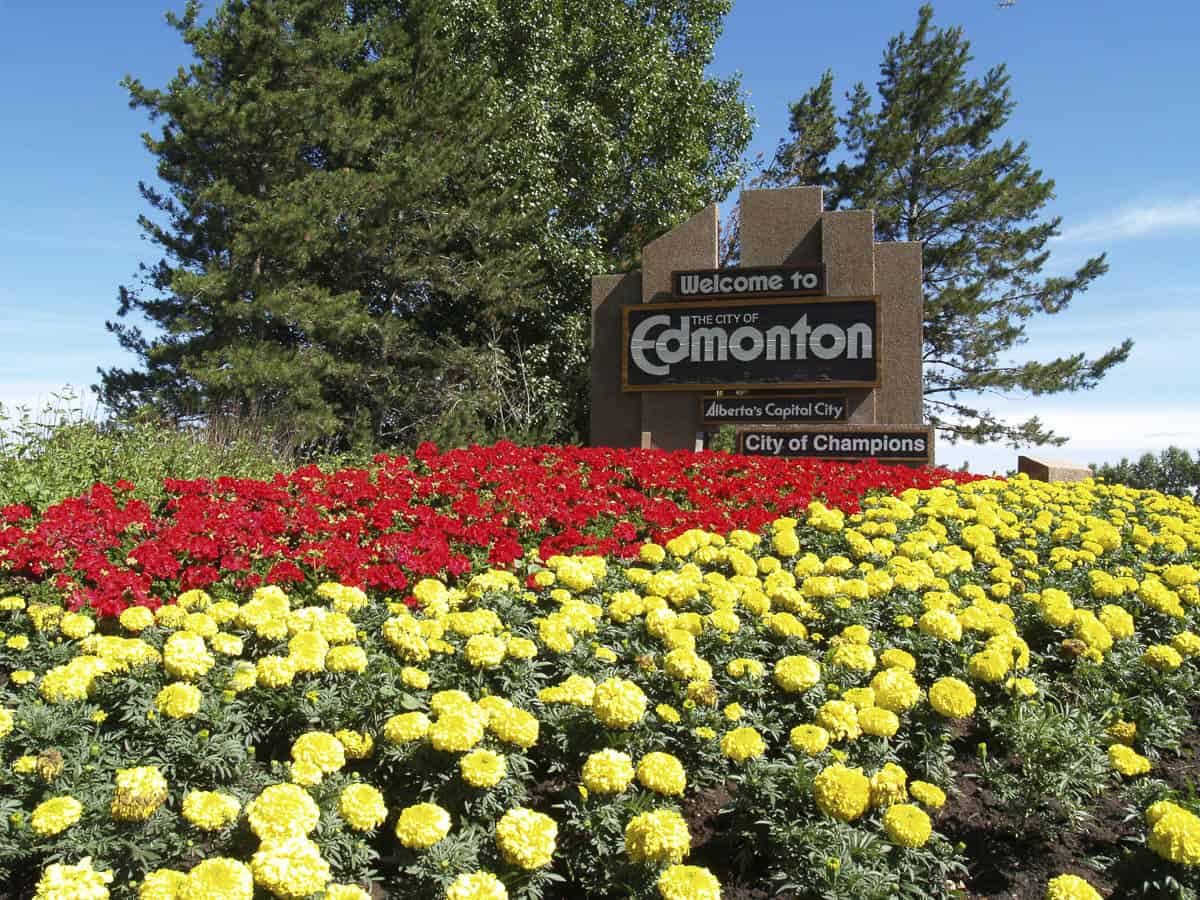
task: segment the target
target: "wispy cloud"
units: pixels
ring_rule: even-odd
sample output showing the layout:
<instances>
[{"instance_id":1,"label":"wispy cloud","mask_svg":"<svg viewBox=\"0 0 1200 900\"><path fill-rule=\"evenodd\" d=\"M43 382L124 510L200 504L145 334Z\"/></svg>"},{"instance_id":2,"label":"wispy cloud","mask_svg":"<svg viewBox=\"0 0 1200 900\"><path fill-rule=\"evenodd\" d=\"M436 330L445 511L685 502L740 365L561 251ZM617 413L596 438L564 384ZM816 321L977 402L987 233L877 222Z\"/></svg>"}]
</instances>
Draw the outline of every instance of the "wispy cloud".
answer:
<instances>
[{"instance_id":1,"label":"wispy cloud","mask_svg":"<svg viewBox=\"0 0 1200 900\"><path fill-rule=\"evenodd\" d=\"M1096 242L1145 237L1157 233L1200 228L1200 195L1170 201L1139 206L1126 206L1066 230L1058 240L1064 242Z\"/></svg>"}]
</instances>

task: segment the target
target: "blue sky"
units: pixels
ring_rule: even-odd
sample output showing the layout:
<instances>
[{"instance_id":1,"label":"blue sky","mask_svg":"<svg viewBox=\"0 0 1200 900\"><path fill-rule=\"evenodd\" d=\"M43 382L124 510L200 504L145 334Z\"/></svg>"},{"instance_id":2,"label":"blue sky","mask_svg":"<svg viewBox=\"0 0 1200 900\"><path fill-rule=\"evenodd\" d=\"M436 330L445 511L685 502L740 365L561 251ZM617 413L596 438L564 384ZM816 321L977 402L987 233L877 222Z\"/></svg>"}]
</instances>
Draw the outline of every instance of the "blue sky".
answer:
<instances>
[{"instance_id":1,"label":"blue sky","mask_svg":"<svg viewBox=\"0 0 1200 900\"><path fill-rule=\"evenodd\" d=\"M1050 268L1064 272L1100 251L1108 251L1111 271L1065 313L1032 322L1022 358L1040 358L1082 350L1094 355L1130 336L1136 341L1134 356L1093 391L1069 395L989 400L993 408L1019 419L1033 412L1072 441L1043 455L1086 461L1113 459L1175 444L1200 449L1200 355L1194 346L1200 331L1200 257L1193 248L1200 235L1200 122L1194 93L1200 71L1194 36L1200 32L1200 10L1189 0L1164 0L1143 6L1120 2L1020 0L1006 9L986 0L937 3L936 23L962 25L973 49L977 71L1006 62L1017 107L1006 133L1029 143L1032 162L1057 182L1052 212L1064 216L1064 236L1056 242ZM4 202L0 204L0 347L0 404L39 406L67 383L86 391L98 366L131 364L103 324L115 315L117 287L130 281L139 261L155 261L154 247L142 240L135 218L145 210L136 182L153 177L153 159L140 144L146 116L129 108L119 81L128 72L158 87L185 61L184 48L162 17L170 1L46 6L0 0L0 104L5 120L0 150ZM915 23L917 3L739 0L728 18L712 70L722 75L740 71L758 122L751 153L770 154L786 131L788 105L832 67L839 94L861 80L873 86L886 40ZM939 447L939 462L988 471L1015 466L1015 450L970 446Z\"/></svg>"}]
</instances>

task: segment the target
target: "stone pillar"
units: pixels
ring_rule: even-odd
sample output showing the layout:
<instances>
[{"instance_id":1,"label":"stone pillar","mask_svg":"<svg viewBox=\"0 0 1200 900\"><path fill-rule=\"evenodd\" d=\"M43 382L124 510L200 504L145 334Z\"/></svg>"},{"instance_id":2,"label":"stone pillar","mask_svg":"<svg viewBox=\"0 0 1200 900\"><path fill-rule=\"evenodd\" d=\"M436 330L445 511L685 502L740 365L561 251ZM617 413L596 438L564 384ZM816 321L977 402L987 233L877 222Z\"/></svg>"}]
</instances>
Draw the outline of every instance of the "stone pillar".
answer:
<instances>
[{"instance_id":1,"label":"stone pillar","mask_svg":"<svg viewBox=\"0 0 1200 900\"><path fill-rule=\"evenodd\" d=\"M880 295L880 329L882 341L881 384L876 391L876 422L883 424L905 424L923 421L923 325L922 246L919 242L886 242L875 244L875 263L877 290Z\"/></svg>"},{"instance_id":2,"label":"stone pillar","mask_svg":"<svg viewBox=\"0 0 1200 900\"><path fill-rule=\"evenodd\" d=\"M642 261L641 300L645 303L671 300L671 274L674 270L716 268L718 264L719 212L716 204L711 204L684 223L644 247ZM643 393L640 432L649 432L652 447L669 450L694 450L696 433L701 430L699 405L694 391L661 391ZM620 340L612 346L621 347Z\"/></svg>"},{"instance_id":3,"label":"stone pillar","mask_svg":"<svg viewBox=\"0 0 1200 900\"><path fill-rule=\"evenodd\" d=\"M635 447L640 443L642 399L640 394L621 391L621 348L623 336L623 307L641 302L642 274L637 272L620 275L593 276L592 285L590 446Z\"/></svg>"},{"instance_id":4,"label":"stone pillar","mask_svg":"<svg viewBox=\"0 0 1200 900\"><path fill-rule=\"evenodd\" d=\"M876 294L876 281L874 259L873 211L867 210L828 211L822 214L820 222L822 260L825 264L827 292L831 297L868 297ZM847 422L851 424L871 424L877 421L876 391L869 389L848 389L847 394ZM879 344L881 354L886 359L885 349L888 338L886 330L881 328Z\"/></svg>"},{"instance_id":5,"label":"stone pillar","mask_svg":"<svg viewBox=\"0 0 1200 900\"><path fill-rule=\"evenodd\" d=\"M819 225L822 211L823 195L821 187L795 187L797 188L743 190L740 196L741 214L741 267L817 264L822 261L822 233Z\"/></svg>"}]
</instances>

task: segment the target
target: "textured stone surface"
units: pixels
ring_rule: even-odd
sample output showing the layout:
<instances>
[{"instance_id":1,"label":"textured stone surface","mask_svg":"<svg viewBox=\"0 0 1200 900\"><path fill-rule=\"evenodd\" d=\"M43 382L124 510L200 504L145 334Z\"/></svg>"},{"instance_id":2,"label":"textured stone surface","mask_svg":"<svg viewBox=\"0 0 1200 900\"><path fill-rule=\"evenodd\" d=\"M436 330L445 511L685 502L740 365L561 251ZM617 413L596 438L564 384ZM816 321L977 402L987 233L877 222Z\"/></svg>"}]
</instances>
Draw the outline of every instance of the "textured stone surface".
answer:
<instances>
[{"instance_id":1,"label":"textured stone surface","mask_svg":"<svg viewBox=\"0 0 1200 900\"><path fill-rule=\"evenodd\" d=\"M719 212L716 204L711 204L687 221L644 247L642 259L642 302L671 300L671 272L682 269L716 268L718 262ZM640 432L650 432L652 447L669 450L694 450L697 432L701 431L699 405L696 401L696 392L647 392L642 395ZM618 341L613 350L619 364L621 345Z\"/></svg>"},{"instance_id":2,"label":"textured stone surface","mask_svg":"<svg viewBox=\"0 0 1200 900\"><path fill-rule=\"evenodd\" d=\"M876 422L887 424L914 423L923 420L923 336L922 245L916 242L888 242L874 244L876 290L880 296L881 340L881 384L876 390Z\"/></svg>"},{"instance_id":3,"label":"textured stone surface","mask_svg":"<svg viewBox=\"0 0 1200 900\"><path fill-rule=\"evenodd\" d=\"M622 307L641 302L642 274L636 272L623 275L605 275L592 277L591 387L590 438L592 446L637 447L640 439L642 401L640 394L623 392L621 386Z\"/></svg>"},{"instance_id":4,"label":"textured stone surface","mask_svg":"<svg viewBox=\"0 0 1200 900\"><path fill-rule=\"evenodd\" d=\"M827 293L831 296L839 297L871 296L875 294L873 212L868 210L824 212L820 218L821 252L826 271ZM848 390L848 423L869 424L877 421L877 396L873 389ZM886 359L886 330L881 330L880 354ZM884 314L881 309L880 316L882 322Z\"/></svg>"},{"instance_id":5,"label":"textured stone surface","mask_svg":"<svg viewBox=\"0 0 1200 900\"><path fill-rule=\"evenodd\" d=\"M1084 480L1093 476L1092 470L1086 465L1070 461L1036 458L1022 455L1018 457L1018 471L1027 475L1032 479L1049 482L1075 482Z\"/></svg>"},{"instance_id":6,"label":"textured stone surface","mask_svg":"<svg viewBox=\"0 0 1200 900\"><path fill-rule=\"evenodd\" d=\"M779 189L743 190L740 195L741 215L741 267L748 267L792 264L796 265L821 263L822 242L819 224L822 210L822 190L819 186Z\"/></svg>"}]
</instances>

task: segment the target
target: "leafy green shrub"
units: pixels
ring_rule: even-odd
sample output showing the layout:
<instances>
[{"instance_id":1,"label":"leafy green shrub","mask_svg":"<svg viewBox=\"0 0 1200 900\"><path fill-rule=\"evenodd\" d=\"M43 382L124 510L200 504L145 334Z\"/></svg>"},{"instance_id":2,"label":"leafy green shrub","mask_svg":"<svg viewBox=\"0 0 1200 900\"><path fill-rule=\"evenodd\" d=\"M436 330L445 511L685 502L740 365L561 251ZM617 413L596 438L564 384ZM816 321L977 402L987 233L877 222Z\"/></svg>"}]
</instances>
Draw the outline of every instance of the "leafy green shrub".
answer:
<instances>
[{"instance_id":1,"label":"leafy green shrub","mask_svg":"<svg viewBox=\"0 0 1200 900\"><path fill-rule=\"evenodd\" d=\"M80 494L97 482L112 483L122 478L136 484L135 496L153 503L163 498L163 478L191 479L204 477L269 478L274 472L292 470L303 461L342 463L353 455L334 456L323 448L299 445L286 431L270 424L259 414L217 417L199 426L182 425L151 417L134 420L104 420L83 408L76 396L68 391L58 395L36 415L25 406L9 411L0 405L0 505L22 503L40 512L63 498Z\"/></svg>"}]
</instances>

